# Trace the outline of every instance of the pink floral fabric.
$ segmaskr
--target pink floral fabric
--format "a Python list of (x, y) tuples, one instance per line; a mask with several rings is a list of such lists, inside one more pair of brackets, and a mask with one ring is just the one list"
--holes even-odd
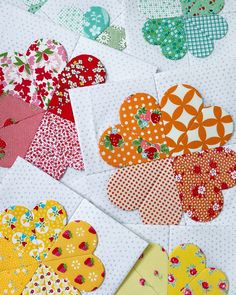
[(26, 53), (26, 54), (15, 53), (12, 55), (6, 52), (0, 55), (0, 95), (4, 93), (10, 94), (24, 101), (42, 108), (47, 109), (50, 101), (54, 92), (55, 88), (58, 83), (58, 75), (65, 67), (67, 59), (66, 51), (62, 45), (56, 41), (40, 39), (31, 44)]
[(82, 170), (84, 167), (77, 132), (75, 126), (75, 124), (58, 116), (51, 113), (47, 112), (44, 116), (41, 124), (25, 157), (29, 162), (42, 169), (47, 173), (56, 179), (60, 179), (64, 173), (67, 167), (71, 167), (78, 170)]
[(0, 158), (0, 166), (5, 167), (10, 167), (14, 162), (17, 156), (25, 157), (30, 162), (50, 175), (58, 179), (63, 175), (67, 167), (72, 167), (78, 170), (83, 169), (82, 157), (74, 120), (68, 89), (76, 87), (87, 86), (106, 82), (106, 73), (105, 68), (99, 59), (90, 55), (82, 55), (75, 57), (67, 63), (67, 56), (64, 47), (56, 41), (39, 39), (30, 45), (25, 54), (15, 53), (12, 55), (7, 52), (0, 54), (0, 95), (9, 95), (23, 104), (28, 108), (37, 109), (42, 115), (37, 117), (29, 116), (28, 120), (18, 122), (21, 117), (21, 110), (15, 105), (7, 106), (6, 113), (12, 114), (2, 124), (6, 127), (11, 125), (11, 127), (0, 130)]

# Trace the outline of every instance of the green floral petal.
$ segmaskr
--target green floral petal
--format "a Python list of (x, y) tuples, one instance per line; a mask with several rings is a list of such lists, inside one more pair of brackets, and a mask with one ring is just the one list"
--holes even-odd
[(186, 16), (203, 16), (215, 14), (219, 13), (224, 7), (225, 3), (225, 0), (216, 0), (212, 1), (206, 0), (197, 0), (199, 1), (193, 0), (180, 0), (181, 2), (183, 13)]
[(194, 56), (203, 58), (209, 56), (213, 52), (214, 48), (214, 40), (218, 40), (224, 37), (227, 33), (228, 29), (228, 25), (225, 19), (218, 15), (210, 15), (212, 16), (193, 17), (185, 19), (185, 23), (187, 39), (188, 49)]
[(182, 17), (176, 17), (172, 18), (156, 19), (149, 20), (145, 23), (143, 29), (142, 29), (144, 37), (146, 41), (153, 45), (159, 45), (164, 56), (172, 60), (177, 60), (182, 58), (186, 55), (187, 51), (187, 46), (185, 30), (184, 21)]
[(96, 40), (101, 43), (109, 46), (110, 47), (121, 51), (125, 49), (126, 47), (126, 40), (125, 29), (121, 27), (113, 25), (113, 26), (108, 27), (101, 35), (100, 34)]
[(108, 13), (104, 8), (97, 6), (93, 6), (84, 14), (83, 33), (87, 38), (95, 40), (109, 25), (110, 21), (110, 18)]

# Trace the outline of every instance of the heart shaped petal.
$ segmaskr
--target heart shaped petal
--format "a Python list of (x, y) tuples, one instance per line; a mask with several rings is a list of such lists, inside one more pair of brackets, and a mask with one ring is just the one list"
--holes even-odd
[(97, 6), (91, 6), (88, 11), (85, 12), (84, 17), (83, 30), (83, 34), (88, 38), (94, 40), (108, 27), (110, 22), (110, 18), (108, 13), (103, 7)]
[(10, 168), (13, 164), (18, 156), (25, 157), (28, 149), (41, 122), (44, 115), (44, 111), (24, 102), (17, 98), (10, 95), (5, 95), (0, 98), (0, 108), (2, 112), (1, 118), (0, 137), (5, 143), (5, 146), (0, 144), (0, 150), (2, 151), (3, 157), (0, 156), (0, 166)]
[(104, 131), (104, 132), (100, 138), (99, 147), (102, 158), (109, 164), (116, 167), (121, 167), (148, 161), (159, 158), (159, 157), (164, 158), (168, 152), (168, 150), (165, 144), (165, 138), (162, 119), (162, 114), (160, 108), (155, 98), (148, 94), (144, 93), (136, 93), (127, 98), (122, 104), (120, 108), (120, 118), (121, 124), (115, 126)]
[(104, 279), (104, 267), (102, 263), (93, 253), (95, 251), (98, 241), (95, 229), (88, 223), (81, 221), (74, 221), (76, 222), (71, 222), (67, 225), (44, 262), (46, 265), (51, 267), (60, 277), (67, 278), (74, 287), (82, 291), (91, 291), (97, 289), (102, 283)]
[(24, 101), (42, 108), (47, 109), (50, 100), (58, 80), (57, 79), (59, 73), (61, 72), (65, 65), (66, 59), (66, 52), (63, 46), (59, 43), (53, 40), (46, 40), (40, 39), (31, 44), (25, 54), (14, 53), (12, 56), (8, 53), (4, 53), (0, 55), (1, 80), (1, 84), (4, 93), (11, 94)]
[(221, 39), (227, 34), (228, 30), (228, 25), (225, 19), (218, 15), (210, 15), (212, 16), (191, 17), (185, 19), (185, 23), (187, 40), (187, 46), (190, 52), (195, 56), (200, 58), (209, 56), (213, 52), (214, 48), (214, 41)]
[(134, 294), (141, 295), (145, 294), (146, 295), (167, 294), (168, 267), (168, 256), (164, 249), (158, 245), (154, 244), (150, 244), (145, 250), (128, 275), (125, 280), (116, 294), (119, 295), (129, 295)]
[(216, 148), (216, 149), (199, 152), (176, 157), (172, 159), (164, 159), (148, 163), (144, 163), (120, 169), (110, 177), (107, 188), (109, 198), (113, 204), (124, 210), (130, 211), (138, 209), (141, 214), (141, 218), (144, 223), (151, 224), (178, 224), (181, 218), (182, 206), (184, 212), (188, 213), (189, 217), (196, 221), (206, 222), (210, 221), (218, 216), (222, 210), (223, 206), (223, 198), (221, 190), (236, 185), (236, 179), (235, 175), (236, 171), (236, 155), (233, 151), (222, 148)]
[(52, 98), (51, 102), (49, 106), (49, 111), (70, 121), (74, 122), (74, 118), (72, 108), (70, 101), (68, 90), (78, 87), (84, 87), (99, 84), (105, 83), (106, 79), (106, 71), (104, 66), (99, 59), (93, 56), (84, 54), (76, 57), (71, 60), (70, 61), (62, 72), (59, 77), (59, 83)]
[(25, 286), (30, 280), (36, 270), (38, 266), (37, 262), (26, 254), (20, 251), (16, 250), (15, 246), (11, 242), (4, 239), (0, 237), (0, 282), (1, 280), (0, 289), (0, 294), (21, 294)]
[(185, 25), (182, 17), (175, 17), (171, 18), (155, 19), (150, 19), (146, 21), (142, 29), (143, 35), (145, 40), (152, 45), (160, 45), (162, 54), (169, 59), (174, 60), (178, 60), (184, 57), (188, 51), (186, 35), (185, 30)]
[(47, 112), (44, 116), (41, 123), (27, 152), (25, 159), (37, 167), (42, 169), (47, 173), (56, 179), (59, 179), (63, 176), (68, 166), (77, 170), (82, 170), (84, 166), (77, 132), (75, 124), (49, 112)]
[(109, 180), (107, 188), (109, 198), (112, 203), (124, 210), (130, 211), (139, 209), (142, 221), (147, 224), (177, 224), (180, 222), (182, 215), (182, 208), (179, 196), (179, 193), (175, 183), (175, 177), (170, 160), (166, 159), (167, 160), (162, 160), (128, 167), (121, 169), (114, 173)]
[(202, 0), (198, 1), (194, 0), (180, 0), (184, 16), (202, 16), (216, 14), (220, 12), (224, 7), (225, 3), (225, 0), (213, 0), (215, 1)]
[(151, 19), (158, 18), (164, 18), (180, 16), (182, 15), (182, 9), (180, 1), (178, 0), (139, 0), (138, 7), (141, 13), (143, 13), (146, 17)]
[(31, 280), (27, 285), (22, 293), (22, 295), (36, 294), (44, 295), (53, 294), (59, 294), (78, 295), (80, 294), (77, 289), (71, 286), (71, 284), (65, 279), (61, 279), (50, 267), (46, 266), (43, 264), (41, 264), (33, 276)]
[(196, 221), (207, 222), (217, 217), (220, 213), (222, 211), (224, 202), (221, 190), (230, 188), (236, 185), (236, 179), (235, 175), (236, 171), (236, 153), (229, 149), (219, 148), (198, 153), (195, 153), (175, 158), (173, 162), (173, 166), (176, 182), (181, 199), (184, 212), (188, 213), (189, 217)]
[(123, 102), (120, 108), (120, 123), (105, 130), (99, 140), (99, 148), (102, 158), (110, 165), (117, 167), (123, 167), (129, 165), (138, 164), (181, 154), (186, 154), (204, 149), (214, 148), (225, 144), (230, 138), (233, 132), (233, 124), (232, 117), (220, 107), (204, 107), (202, 97), (194, 87), (184, 84), (173, 86), (166, 92), (161, 100), (159, 105), (154, 97), (148, 94), (142, 93), (137, 93), (130, 96)]
[(193, 244), (184, 244), (175, 248), (170, 255), (169, 262), (168, 291), (168, 294), (173, 295), (180, 293), (188, 295), (195, 294), (205, 294), (203, 293), (218, 295), (222, 294), (222, 290), (219, 286), (221, 282), (225, 281), (226, 283), (225, 293), (227, 293), (228, 287), (228, 280), (226, 276), (222, 271), (212, 268), (206, 268), (206, 258), (204, 254), (200, 248)]
[(127, 44), (126, 43), (126, 35), (125, 30), (123, 27), (115, 25), (111, 25), (113, 26), (110, 26), (102, 33), (97, 37), (96, 41), (100, 42), (102, 44), (108, 45), (109, 47), (122, 51), (126, 48)]
[(60, 233), (65, 224), (65, 220), (67, 216), (63, 207), (58, 203), (54, 201), (46, 201), (38, 204), (32, 211), (22, 206), (13, 206), (5, 210), (0, 216), (0, 230), (1, 236), (13, 243), (18, 251), (25, 253), (37, 260), (43, 259), (53, 243), (57, 240)]
[(135, 294), (140, 295), (168, 294), (173, 295), (179, 294), (190, 295), (199, 294), (197, 295), (209, 294), (213, 295), (228, 294), (229, 288), (229, 284), (227, 276), (220, 270), (206, 267), (206, 257), (200, 248), (193, 244), (182, 244), (176, 247), (170, 255), (169, 260), (166, 251), (158, 245), (150, 244), (146, 249), (134, 266), (124, 281), (117, 293), (117, 295), (132, 295), (135, 289)]

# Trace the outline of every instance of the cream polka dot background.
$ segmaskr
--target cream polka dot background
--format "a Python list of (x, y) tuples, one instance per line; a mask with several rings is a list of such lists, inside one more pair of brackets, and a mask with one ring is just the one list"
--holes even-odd
[(1, 199), (0, 206), (0, 212), (12, 205), (20, 205), (24, 206), (28, 208), (33, 208), (35, 204), (43, 200), (48, 199), (53, 199), (61, 203), (65, 207), (69, 217), (71, 217), (82, 200), (82, 197), (48, 175), (21, 158), (17, 158), (17, 159), (13, 166), (8, 171), (2, 180), (0, 187), (0, 195)]
[[(30, 44), (34, 41), (41, 38), (50, 39), (54, 39), (61, 43), (66, 48), (68, 56), (70, 57), (75, 47), (78, 40), (78, 37), (74, 34), (66, 30), (61, 27), (54, 24), (46, 18), (39, 17), (28, 12), (18, 8), (18, 7), (6, 4), (0, 1), (0, 7), (1, 15), (5, 16), (0, 18), (0, 38), (5, 41), (0, 43), (0, 52), (11, 51), (17, 51), (23, 54)], [(47, 30), (44, 28), (47, 27)]]
[(138, 77), (142, 78), (144, 74), (150, 76), (156, 73), (157, 68), (139, 60), (138, 58), (132, 57), (112, 48), (107, 49), (107, 46), (81, 36), (75, 48), (73, 53), (73, 57), (82, 54), (90, 54), (95, 56), (102, 61), (106, 69), (107, 75), (106, 83), (109, 82), (119, 81), (127, 79), (138, 78)]

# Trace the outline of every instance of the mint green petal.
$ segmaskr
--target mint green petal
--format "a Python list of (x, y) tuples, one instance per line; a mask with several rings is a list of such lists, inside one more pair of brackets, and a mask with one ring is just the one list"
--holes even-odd
[(121, 51), (125, 49), (126, 47), (126, 38), (125, 29), (122, 27), (117, 26), (115, 25), (111, 25), (113, 26), (109, 26), (102, 34), (100, 34), (96, 40), (100, 43), (107, 45), (110, 47)]
[(187, 38), (188, 49), (194, 56), (203, 58), (209, 56), (213, 52), (214, 48), (214, 41), (223, 38), (227, 33), (228, 29), (228, 25), (225, 19), (218, 15), (210, 15), (212, 16), (193, 17), (185, 19), (185, 23)]
[(145, 40), (149, 43), (153, 45), (159, 45), (164, 56), (172, 60), (177, 60), (182, 58), (186, 55), (187, 51), (186, 38), (185, 30), (184, 21), (182, 17), (176, 17), (174, 18), (151, 19), (146, 22), (145, 23), (142, 30)]
[(29, 7), (28, 10), (30, 12), (34, 14), (35, 13), (42, 8), (42, 6), (49, 0), (37, 0), (39, 1), (33, 0), (23, 0), (24, 3)]
[(110, 21), (110, 18), (108, 13), (104, 8), (97, 6), (93, 6), (84, 14), (83, 33), (87, 38), (95, 40), (109, 25)]
[(225, 3), (225, 0), (180, 0), (181, 2), (183, 13), (186, 16), (203, 16), (215, 14), (219, 13), (224, 7)]
[(65, 28), (77, 33), (79, 33), (82, 31), (83, 23), (83, 13), (79, 8), (75, 6), (70, 6), (72, 7), (65, 7), (60, 11), (58, 16), (59, 24), (65, 27)]

